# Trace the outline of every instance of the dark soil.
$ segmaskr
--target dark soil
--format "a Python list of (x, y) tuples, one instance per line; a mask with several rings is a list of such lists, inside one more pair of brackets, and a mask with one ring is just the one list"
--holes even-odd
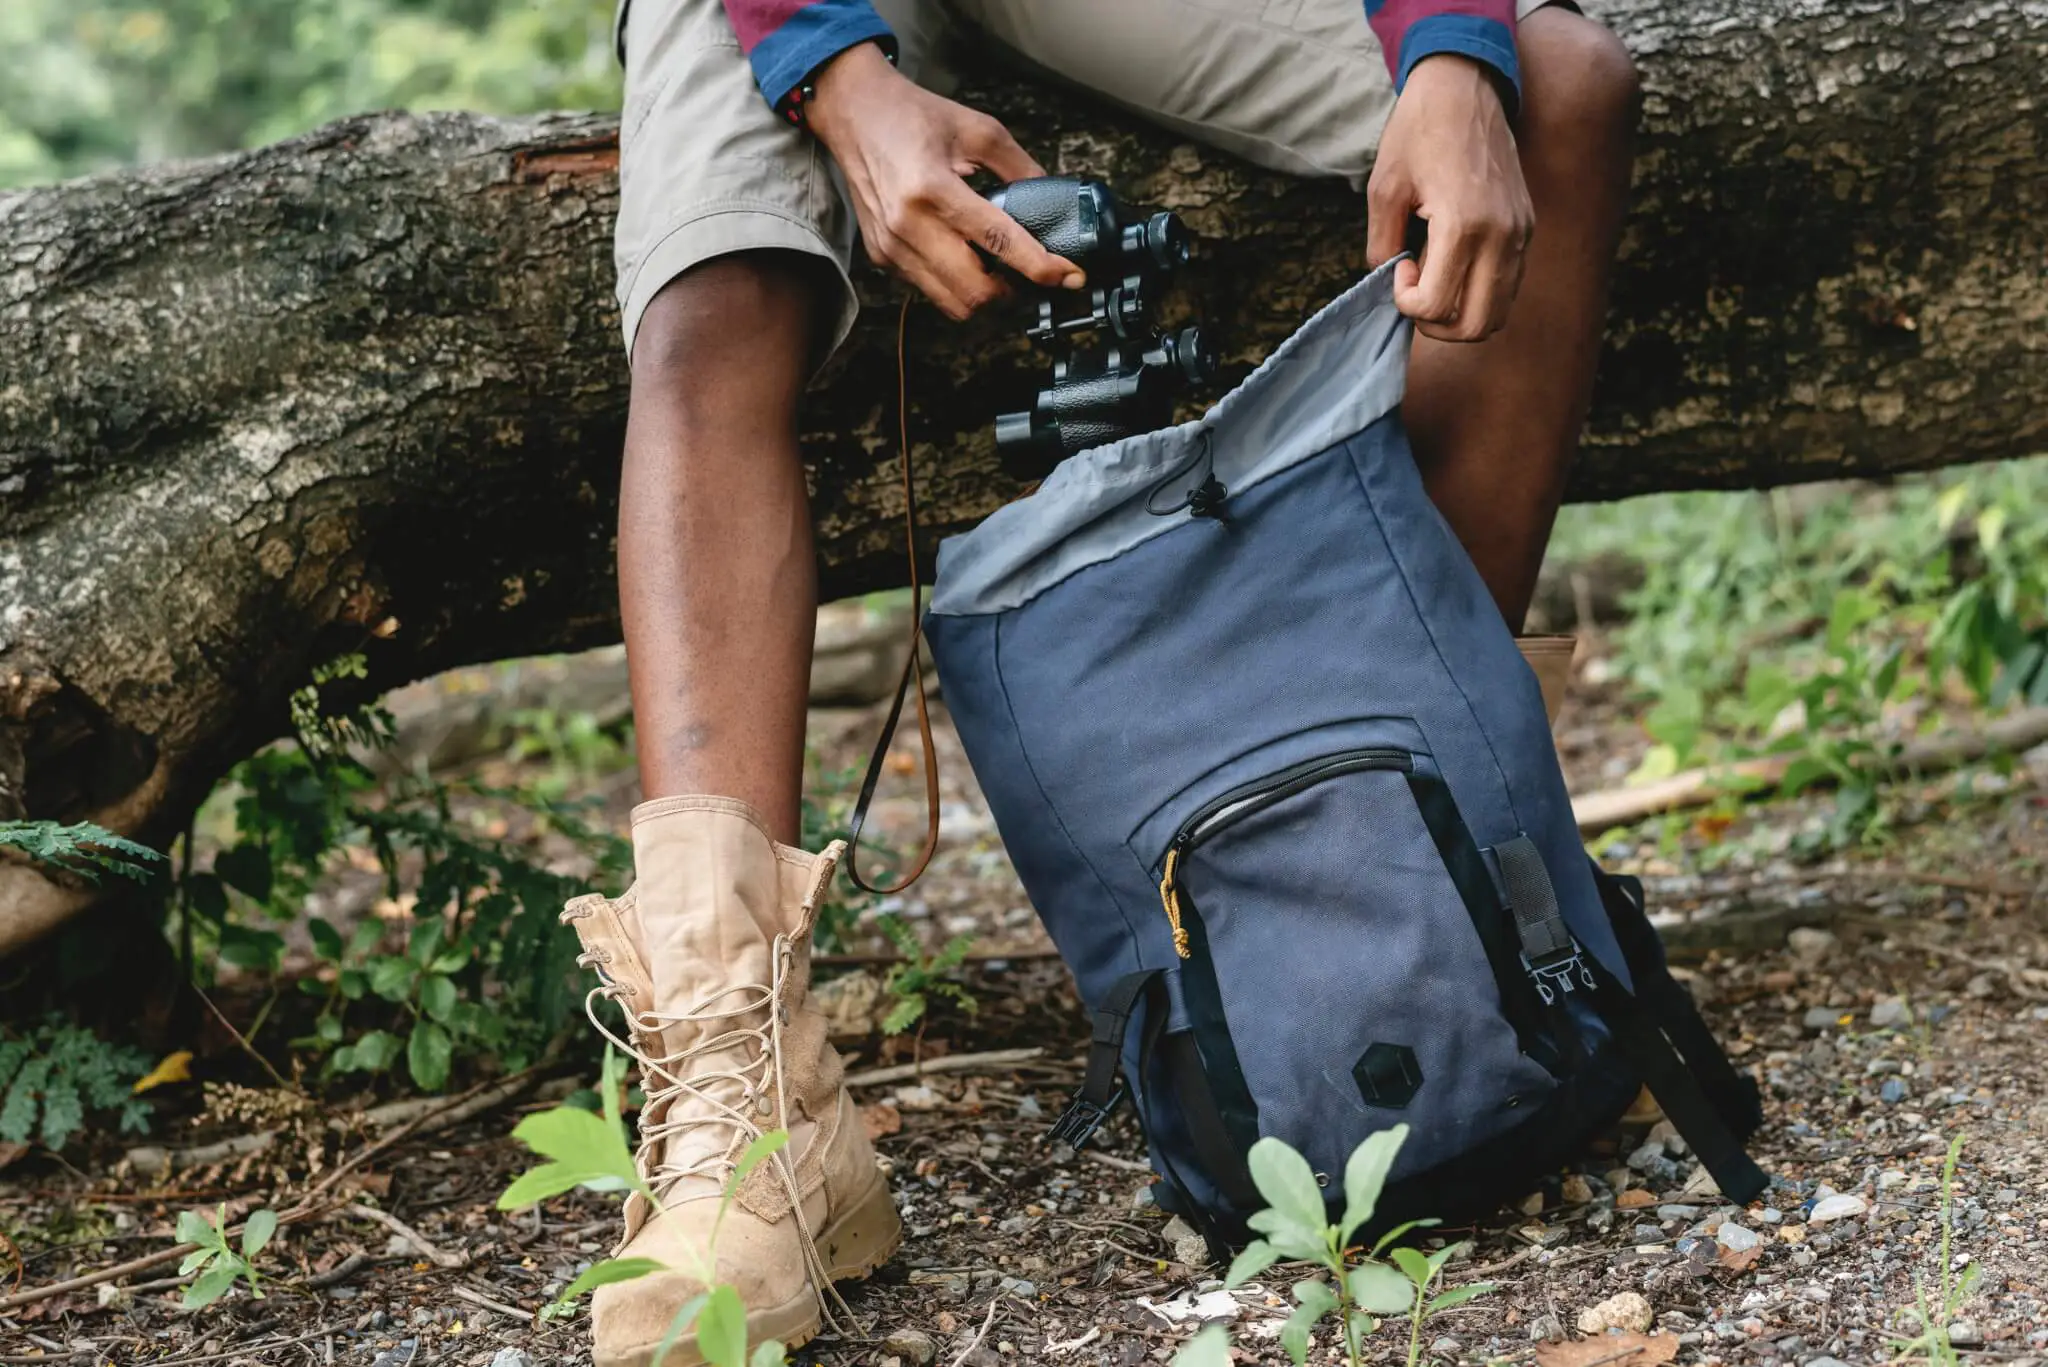
[[(1944, 1241), (1942, 1163), (1952, 1138), (1966, 1135), (1948, 1217), (1952, 1263), (1981, 1269), (1950, 1334), (1967, 1361), (2014, 1363), (2048, 1356), (2048, 904), (2039, 895), (2048, 811), (2023, 765), (2012, 779), (1912, 794), (1886, 844), (1827, 862), (1799, 864), (1780, 852), (1819, 818), (1798, 803), (1651, 827), (1608, 843), (1608, 858), (1644, 874), (1677, 962), (1739, 1062), (1756, 1072), (1766, 1094), (1767, 1125), (1755, 1153), (1780, 1184), (1766, 1203), (1726, 1208), (1679, 1143), (1635, 1127), (1610, 1137), (1577, 1171), (1560, 1175), (1477, 1230), (1450, 1232), (1472, 1244), (1448, 1276), (1499, 1288), (1425, 1328), (1426, 1356), (1439, 1361), (1666, 1361), (1671, 1339), (1618, 1338), (1571, 1357), (1556, 1342), (1576, 1337), (1582, 1313), (1623, 1293), (1640, 1295), (1657, 1329), (1676, 1337), (1677, 1361), (1769, 1364), (1889, 1362), (1894, 1337), (1909, 1337), (1901, 1314), (1936, 1280)], [(847, 1288), (858, 1323), (815, 1346), (819, 1362), (901, 1366), (1163, 1361), (1205, 1315), (1229, 1319), (1242, 1360), (1284, 1361), (1274, 1335), (1286, 1313), (1284, 1275), (1231, 1293), (1152, 1202), (1138, 1137), (1127, 1118), (1079, 1157), (1041, 1141), (1076, 1078), (1087, 1032), (1064, 970), (1047, 949), (949, 733), (945, 738), (946, 842), (930, 876), (891, 904), (935, 944), (956, 933), (974, 933), (980, 956), (965, 977), (981, 1008), (974, 1015), (941, 1006), (918, 1040), (861, 1033), (858, 991), (833, 989), (854, 1071), (924, 1057), (1035, 1045), (1044, 1053), (1022, 1064), (863, 1087), (858, 1097), (892, 1171), (910, 1237), (898, 1259), (861, 1288)], [(340, 1211), (288, 1227), (267, 1262), (266, 1297), (237, 1293), (210, 1310), (180, 1310), (170, 1266), (0, 1312), (0, 1362), (519, 1364), (587, 1362), (586, 1326), (532, 1316), (583, 1265), (609, 1252), (613, 1199), (580, 1193), (518, 1217), (492, 1205), (528, 1157), (506, 1137), (519, 1109), (547, 1104), (545, 1090), (374, 1154), (325, 1198), (376, 1204), (419, 1237)], [(167, 1247), (178, 1211), (226, 1200), (230, 1215), (269, 1202), (284, 1207), (347, 1154), (361, 1152), (372, 1132), (327, 1127), (339, 1111), (287, 1114), (285, 1137), (261, 1154), (236, 1156), (157, 1180), (108, 1137), (65, 1156), (18, 1155), (0, 1177), (0, 1292), (44, 1286)], [(1627, 717), (1584, 707), (1566, 720), (1568, 765), (1591, 787), (1613, 755), (1641, 744)], [(216, 1088), (161, 1142), (177, 1145), (278, 1123), (259, 1093)], [(867, 714), (820, 714), (813, 732), (829, 768), (862, 749)], [(883, 805), (885, 836), (906, 843), (921, 823), (921, 800), (896, 796)], [(1406, 1333), (1389, 1325), (1370, 1339), (1371, 1359), (1404, 1360)]]

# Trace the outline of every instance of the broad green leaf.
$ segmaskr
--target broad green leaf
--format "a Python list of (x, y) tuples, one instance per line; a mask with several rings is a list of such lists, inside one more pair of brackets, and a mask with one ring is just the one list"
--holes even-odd
[(453, 974), (468, 966), (471, 960), (471, 953), (466, 949), (458, 947), (443, 951), (432, 959), (426, 967), (428, 972), (441, 975)]
[(1353, 1300), (1368, 1312), (1386, 1315), (1406, 1314), (1411, 1308), (1415, 1297), (1415, 1287), (1401, 1271), (1385, 1263), (1366, 1262), (1350, 1270), (1347, 1281)]
[(239, 1269), (234, 1262), (224, 1259), (204, 1272), (186, 1288), (183, 1297), (183, 1306), (188, 1309), (204, 1307), (221, 1298), (235, 1284)]
[(622, 1176), (633, 1172), (631, 1155), (621, 1134), (600, 1117), (579, 1108), (559, 1107), (529, 1115), (516, 1126), (512, 1136), (543, 1156), (594, 1171), (611, 1170)]
[(396, 1058), (402, 1047), (398, 1038), (390, 1032), (375, 1030), (366, 1033), (352, 1045), (356, 1068), (379, 1073), (388, 1067)]
[(347, 953), (350, 958), (361, 958), (369, 954), (381, 941), (385, 928), (384, 923), (373, 916), (366, 917), (358, 923), (350, 936)]
[(420, 1020), (415, 1022), (408, 1041), (407, 1054), (409, 1072), (417, 1085), (428, 1091), (438, 1091), (446, 1085), (452, 1061), (452, 1039), (444, 1027), (432, 1020)]
[(712, 1287), (697, 1323), (698, 1350), (710, 1367), (746, 1367), (746, 1338), (745, 1309), (736, 1291), (729, 1285), (719, 1284)]
[(1279, 1336), (1281, 1344), (1297, 1367), (1301, 1367), (1307, 1360), (1310, 1332), (1314, 1324), (1337, 1305), (1337, 1296), (1327, 1284), (1319, 1280), (1308, 1280), (1296, 1284), (1293, 1290), (1298, 1306), (1283, 1326)]
[(345, 998), (351, 1001), (361, 1000), (368, 988), (368, 977), (361, 969), (343, 969), (338, 975), (337, 984)]
[(272, 866), (268, 853), (260, 846), (244, 843), (216, 854), (213, 866), (215, 874), (228, 886), (245, 894), (258, 903), (266, 902), (270, 897), (272, 886)]
[(1399, 1247), (1392, 1250), (1389, 1256), (1395, 1265), (1418, 1287), (1425, 1287), (1433, 1276), (1435, 1270), (1429, 1258), (1417, 1250), (1407, 1247)]
[(176, 1226), (176, 1235), (179, 1241), (211, 1246), (218, 1244), (218, 1231), (199, 1211), (185, 1210), (180, 1213)]
[(1307, 1161), (1301, 1154), (1279, 1139), (1268, 1136), (1257, 1141), (1248, 1152), (1247, 1161), (1251, 1177), (1270, 1207), (1298, 1231), (1309, 1231), (1316, 1242), (1320, 1243), (1322, 1231), (1326, 1228), (1326, 1216), (1321, 1190)]
[(190, 1275), (219, 1255), (217, 1250), (212, 1248), (200, 1248), (186, 1255), (181, 1262), (178, 1269), (178, 1275), (182, 1277)]
[(421, 981), (419, 989), (419, 1002), (424, 1013), (433, 1020), (445, 1023), (455, 1008), (458, 1000), (456, 987), (451, 979), (437, 974), (428, 976)]
[(651, 1367), (661, 1367), (667, 1354), (690, 1328), (708, 1301), (707, 1293), (700, 1293), (688, 1300), (677, 1310), (653, 1355)]
[(611, 1172), (582, 1167), (562, 1162), (548, 1162), (535, 1167), (514, 1180), (498, 1198), (498, 1209), (511, 1210), (522, 1209), (579, 1187), (595, 1191), (639, 1190), (638, 1180), (628, 1181)]
[(340, 934), (332, 924), (324, 919), (316, 917), (308, 921), (307, 928), (316, 955), (327, 961), (337, 962), (343, 957), (344, 944)]
[(230, 924), (222, 927), (217, 954), (221, 962), (240, 968), (265, 972), (274, 972), (281, 960), (284, 947), (283, 938), (276, 933)]
[(1453, 1288), (1435, 1297), (1429, 1304), (1428, 1313), (1434, 1314), (1442, 1310), (1447, 1310), (1495, 1290), (1494, 1285), (1481, 1283)]
[(241, 1241), (242, 1251), (245, 1258), (253, 1259), (266, 1247), (277, 1230), (279, 1221), (277, 1211), (266, 1208), (253, 1212), (245, 1223)]
[(1234, 1289), (1267, 1270), (1279, 1259), (1279, 1252), (1266, 1240), (1253, 1240), (1232, 1260), (1225, 1279), (1225, 1288)]
[(1228, 1334), (1220, 1325), (1211, 1325), (1202, 1329), (1176, 1352), (1171, 1367), (1233, 1367)]
[(656, 1272), (666, 1270), (666, 1265), (655, 1259), (644, 1257), (608, 1259), (595, 1263), (572, 1281), (557, 1298), (557, 1304), (565, 1304), (600, 1286), (632, 1280)]
[(756, 1346), (749, 1360), (749, 1367), (786, 1367), (787, 1358), (785, 1346), (779, 1340), (769, 1339), (763, 1341)]
[(781, 1129), (764, 1132), (749, 1144), (736, 1161), (732, 1178), (733, 1190), (758, 1165), (785, 1147), (789, 1138), (788, 1131)]
[(1447, 1245), (1443, 1248), (1426, 1255), (1426, 1261), (1432, 1276), (1440, 1273), (1446, 1264), (1469, 1246), (1461, 1242)]
[(426, 920), (415, 926), (408, 940), (407, 958), (420, 968), (425, 968), (433, 959), (442, 942), (444, 929), (440, 920)]
[(1312, 1261), (1328, 1264), (1331, 1258), (1325, 1226), (1304, 1227), (1279, 1210), (1268, 1208), (1256, 1212), (1247, 1219), (1247, 1226), (1265, 1237), (1280, 1258), (1298, 1261)]
[(385, 956), (372, 961), (368, 971), (368, 982), (371, 991), (388, 1001), (403, 1002), (410, 996), (417, 970), (408, 960), (395, 956)]
[(1409, 1133), (1406, 1124), (1398, 1124), (1370, 1136), (1355, 1149), (1347, 1162), (1344, 1177), (1346, 1207), (1340, 1227), (1339, 1245), (1348, 1245), (1355, 1231), (1371, 1219), (1389, 1171)]
[(1789, 797), (1795, 796), (1812, 785), (1825, 781), (1834, 775), (1834, 768), (1824, 760), (1812, 755), (1802, 755), (1789, 764), (1780, 781), (1779, 788), (1781, 796)]

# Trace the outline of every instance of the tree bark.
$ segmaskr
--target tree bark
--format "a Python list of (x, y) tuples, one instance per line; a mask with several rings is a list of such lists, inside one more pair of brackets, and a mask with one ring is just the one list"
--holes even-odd
[[(0, 196), (0, 817), (90, 818), (149, 840), (167, 840), (229, 764), (284, 730), (286, 696), (325, 658), (361, 648), (380, 687), (465, 662), (580, 647), (617, 638), (612, 576), (615, 475), (626, 395), (607, 247), (615, 194), (615, 125), (599, 117), (366, 116), (250, 153)], [(1900, 0), (1612, 0), (1594, 7), (1637, 52), (1646, 86), (1645, 128), (1602, 382), (1574, 498), (1881, 474), (2038, 451), (2047, 425), (2048, 102), (2039, 97), (2048, 15), (2038, 0), (1924, 6)], [(1238, 374), (1361, 270), (1363, 206), (1350, 188), (1262, 173), (1075, 96), (987, 72), (970, 92), (1054, 168), (1103, 175), (1134, 200), (1176, 207), (1203, 241), (1190, 304), (1225, 332)], [(803, 416), (825, 593), (839, 596), (903, 582), (894, 443), (894, 309), (878, 306), (816, 385)], [(1019, 491), (996, 470), (992, 413), (1028, 391), (1038, 368), (1011, 315), (956, 328), (914, 312), (908, 381), (929, 549)], [(83, 905), (90, 893), (0, 865), (0, 952)], [(870, 273), (860, 283), (871, 304), (894, 292)]]

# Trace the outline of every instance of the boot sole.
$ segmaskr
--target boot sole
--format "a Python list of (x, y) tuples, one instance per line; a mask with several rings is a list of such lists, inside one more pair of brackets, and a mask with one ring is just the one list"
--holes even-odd
[[(814, 1240), (833, 1282), (863, 1280), (889, 1260), (900, 1246), (904, 1232), (886, 1181), (878, 1170), (873, 1185)], [(746, 1319), (748, 1349), (767, 1339), (776, 1339), (792, 1351), (813, 1339), (823, 1326), (817, 1295), (808, 1289), (781, 1305), (751, 1312)], [(653, 1367), (655, 1344), (616, 1354), (594, 1352), (593, 1367)], [(702, 1367), (705, 1362), (694, 1334), (679, 1339), (662, 1360), (662, 1367)]]

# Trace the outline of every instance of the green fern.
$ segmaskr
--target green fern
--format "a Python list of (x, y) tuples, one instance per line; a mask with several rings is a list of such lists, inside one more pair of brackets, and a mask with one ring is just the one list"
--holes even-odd
[(970, 1015), (978, 1011), (978, 1002), (963, 986), (947, 977), (962, 965), (973, 942), (971, 936), (954, 937), (937, 954), (926, 956), (915, 932), (899, 916), (885, 915), (877, 920), (880, 929), (907, 961), (891, 969), (884, 986), (896, 1000), (881, 1024), (884, 1034), (899, 1034), (927, 1016), (934, 998), (945, 998)]
[(150, 1058), (139, 1050), (103, 1041), (89, 1031), (54, 1016), (25, 1037), (0, 1039), (0, 1142), (25, 1143), (34, 1140), (53, 1150), (59, 1149), (84, 1127), (88, 1111), (113, 1112), (123, 1133), (147, 1131), (150, 1113), (148, 1103), (134, 1095), (131, 1087), (150, 1067)]
[(103, 871), (146, 883), (154, 875), (151, 865), (162, 862), (163, 854), (87, 821), (67, 825), (45, 820), (0, 822), (0, 847), (18, 849), (29, 858), (98, 882)]

